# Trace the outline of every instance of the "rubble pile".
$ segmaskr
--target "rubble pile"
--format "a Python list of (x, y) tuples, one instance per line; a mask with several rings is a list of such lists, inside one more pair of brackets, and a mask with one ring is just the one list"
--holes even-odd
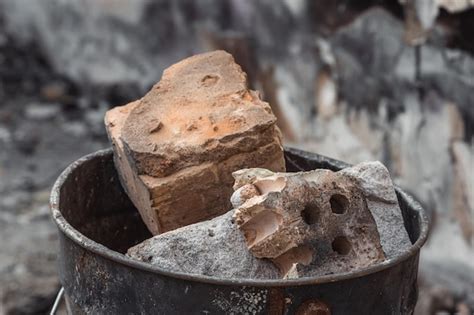
[(388, 259), (395, 258), (410, 247), (411, 243), (403, 224), (403, 219), (387, 169), (379, 162), (367, 162), (336, 172), (320, 169), (308, 172), (290, 173), (279, 173), (257, 168), (234, 171), (235, 191), (231, 198), (234, 209), (216, 218), (155, 236), (129, 249), (128, 254), (132, 258), (151, 263), (169, 270), (227, 278), (295, 278), (347, 272), (365, 268)]
[(217, 51), (191, 57), (172, 66), (165, 71), (160, 82), (140, 100), (108, 111), (105, 121), (109, 135), (114, 145), (115, 160), (124, 188), (138, 209), (148, 228), (155, 236), (129, 249), (127, 254), (132, 258), (160, 266), (165, 269), (186, 273), (229, 278), (265, 279), (306, 277), (348, 272), (369, 267), (404, 252), (411, 244), (404, 226), (401, 212), (388, 170), (379, 162), (367, 162), (336, 172), (320, 169), (308, 172), (290, 173), (280, 172), (285, 169), (280, 133), (275, 124), (276, 120), (268, 104), (260, 100), (258, 93), (247, 89), (246, 76), (228, 53)]

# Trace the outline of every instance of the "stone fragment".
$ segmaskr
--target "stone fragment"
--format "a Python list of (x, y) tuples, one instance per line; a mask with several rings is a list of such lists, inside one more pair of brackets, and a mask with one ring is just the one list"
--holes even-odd
[(114, 146), (115, 162), (125, 190), (137, 208), (150, 231), (156, 234), (215, 217), (231, 209), (230, 197), (232, 193), (232, 172), (246, 167), (261, 167), (276, 171), (284, 171), (284, 162), (280, 131), (275, 124), (276, 120), (269, 105), (260, 99), (257, 92), (247, 89), (246, 75), (227, 52), (216, 51), (187, 58), (164, 71), (162, 79), (141, 99), (124, 106), (115, 108), (107, 112), (105, 119), (108, 134)]
[(129, 249), (127, 255), (132, 258), (153, 264), (171, 271), (233, 279), (241, 278), (252, 279), (275, 279), (281, 277), (278, 268), (269, 260), (255, 258), (248, 250), (244, 239), (237, 226), (232, 222), (233, 210), (225, 214), (210, 220), (187, 226), (155, 236)]
[(343, 169), (339, 173), (349, 177), (355, 181), (360, 188), (366, 200), (369, 209), (377, 225), (383, 250), (388, 258), (395, 257), (405, 252), (412, 244), (404, 225), (404, 221), (390, 175), (386, 167), (381, 162), (364, 162), (352, 167)]
[[(316, 275), (343, 272), (363, 268), (384, 260), (384, 255), (375, 223), (359, 188), (352, 180), (340, 174), (327, 170), (320, 170), (298, 173), (275, 173), (269, 176), (252, 176), (253, 168), (235, 174), (236, 180), (245, 186), (254, 185), (260, 194), (244, 201), (235, 212), (235, 220), (245, 237), (249, 250), (258, 258), (271, 258), (285, 275), (296, 266), (299, 276)], [(246, 184), (242, 177), (252, 179)]]
[(249, 249), (256, 257), (272, 259), (282, 272), (292, 277), (299, 276), (310, 276), (349, 271), (366, 267), (392, 257), (406, 250), (411, 244), (404, 226), (396, 195), (387, 169), (380, 162), (368, 162), (337, 172), (326, 170), (319, 170), (297, 173), (274, 173), (259, 169), (241, 170), (233, 174), (236, 180), (235, 191), (232, 197), (233, 203), (237, 208), (235, 212), (235, 220), (244, 235)]

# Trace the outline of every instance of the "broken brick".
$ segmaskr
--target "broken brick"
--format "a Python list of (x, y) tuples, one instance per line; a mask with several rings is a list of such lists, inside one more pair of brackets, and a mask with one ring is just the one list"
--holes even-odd
[(275, 171), (284, 171), (284, 162), (281, 135), (269, 104), (262, 101), (257, 92), (248, 89), (246, 75), (234, 61), (231, 55), (221, 50), (190, 57), (166, 69), (161, 80), (141, 99), (124, 106), (115, 108), (107, 112), (105, 120), (108, 134), (113, 144), (116, 164), (123, 186), (151, 232), (157, 234), (217, 216), (231, 209), (230, 199), (233, 180), (231, 173), (241, 168), (262, 167)]

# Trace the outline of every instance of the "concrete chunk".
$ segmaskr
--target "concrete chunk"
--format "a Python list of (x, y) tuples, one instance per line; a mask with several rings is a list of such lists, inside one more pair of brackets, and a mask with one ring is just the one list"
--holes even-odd
[(383, 164), (378, 162), (364, 162), (349, 168), (343, 169), (339, 173), (349, 177), (356, 181), (365, 196), (368, 206), (376, 223), (383, 249), (387, 257), (395, 257), (405, 252), (412, 244), (405, 228), (402, 214), (389, 172)]
[(276, 279), (281, 277), (278, 269), (271, 261), (254, 257), (247, 249), (244, 239), (238, 228), (232, 221), (233, 210), (214, 219), (187, 226), (155, 236), (129, 249), (127, 255), (132, 258), (153, 264), (167, 270), (192, 274), (212, 276), (222, 278), (236, 279), (240, 278), (249, 279)]

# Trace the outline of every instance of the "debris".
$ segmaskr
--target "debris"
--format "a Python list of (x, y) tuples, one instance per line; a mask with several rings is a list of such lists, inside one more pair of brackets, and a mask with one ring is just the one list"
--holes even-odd
[(261, 168), (245, 169), (234, 172), (235, 182), (232, 203), (236, 209), (214, 219), (190, 225), (157, 235), (129, 249), (127, 255), (135, 259), (150, 263), (172, 271), (229, 278), (295, 278), (353, 271), (376, 264), (404, 252), (411, 244), (405, 229), (393, 186), (386, 168), (379, 162), (367, 162), (336, 172), (321, 169), (307, 172), (293, 173), (277, 173)]
[(361, 190), (366, 200), (369, 209), (376, 223), (380, 238), (381, 244), (386, 256), (389, 258), (396, 257), (407, 251), (412, 244), (406, 231), (402, 214), (389, 172), (385, 166), (379, 162), (363, 162), (352, 167), (343, 169), (339, 173), (350, 178), (355, 181)]
[(336, 172), (324, 170), (296, 173), (273, 173), (259, 169), (242, 170), (234, 173), (236, 179), (235, 192), (232, 197), (233, 203), (236, 207), (235, 220), (246, 239), (248, 248), (257, 258), (271, 258), (280, 268), (285, 275), (296, 267), (298, 276), (310, 276), (349, 271), (366, 267), (397, 255), (405, 251), (411, 244), (403, 224), (403, 220), (392, 183), (385, 167), (380, 162), (362, 163), (362, 164)]
[[(258, 54), (254, 64), (256, 73), (274, 63), (278, 88), (276, 92), (283, 112), (298, 138), (300, 147), (346, 161), (355, 162), (377, 158), (387, 163), (393, 175), (399, 174), (399, 184), (425, 204), (427, 210), (437, 215), (437, 220), (452, 220), (452, 213), (459, 203), (452, 193), (458, 170), (444, 144), (446, 120), (435, 117), (446, 117), (444, 110), (433, 112), (424, 103), (421, 112), (414, 112), (412, 104), (404, 101), (408, 89), (419, 84), (411, 79), (413, 48), (394, 49), (390, 43), (400, 40), (385, 29), (403, 30), (403, 24), (393, 24), (393, 15), (399, 17), (403, 14), (382, 14), (360, 15), (369, 5), (331, 3), (306, 1), (258, 1), (242, 4), (238, 1), (209, 6), (206, 0), (192, 6), (192, 23), (188, 23), (188, 5), (172, 5), (165, 11), (162, 6), (172, 2), (124, 1), (112, 6), (103, 1), (87, 2), (98, 15), (91, 18), (90, 10), (84, 10), (84, 3), (49, 0), (25, 5), (24, 1), (2, 1), (3, 16), (0, 33), (1, 56), (0, 75), (3, 85), (0, 89), (0, 121), (4, 124), (3, 140), (0, 126), (0, 162), (3, 172), (0, 176), (0, 199), (6, 198), (19, 188), (6, 189), (11, 181), (28, 170), (27, 163), (16, 151), (13, 136), (17, 130), (36, 124), (15, 113), (24, 110), (25, 98), (41, 87), (42, 101), (61, 102), (64, 96), (49, 98), (42, 87), (50, 82), (64, 82), (68, 95), (73, 94), (72, 104), (60, 104), (68, 110), (61, 111), (59, 119), (41, 130), (41, 145), (30, 158), (37, 165), (42, 189), (51, 185), (59, 170), (78, 157), (108, 145), (104, 138), (93, 138), (88, 127), (82, 137), (63, 136), (63, 129), (70, 120), (69, 116), (86, 112), (105, 96), (109, 104), (123, 104), (142, 96), (145, 88), (156, 82), (166, 64), (199, 47), (199, 25), (215, 25), (217, 33), (223, 26), (230, 35), (238, 33), (251, 40), (238, 46), (251, 45)], [(472, 11), (450, 16), (447, 22), (441, 16), (436, 27), (449, 28), (441, 34), (433, 31), (435, 41), (426, 43), (421, 50), (422, 76), (429, 89), (442, 93), (444, 99), (457, 101), (468, 132), (462, 142), (470, 148), (474, 113), (472, 86), (472, 42)], [(302, 74), (317, 74), (319, 54), (314, 52), (314, 41), (324, 37), (330, 42), (343, 31), (351, 28), (358, 19), (377, 25), (342, 41), (333, 50), (338, 56), (335, 74), (338, 81), (338, 100), (347, 103), (337, 114), (336, 125), (326, 125), (323, 129), (332, 131), (317, 139), (311, 128), (322, 124), (309, 115), (312, 106), (314, 81)], [(465, 240), (447, 232), (429, 244), (441, 265), (449, 265), (452, 257), (473, 255), (472, 247), (461, 247)], [(31, 256), (31, 249), (40, 249), (52, 256), (56, 244), (43, 245), (37, 242), (37, 228), (24, 228), (27, 248), (5, 241), (2, 253), (8, 248), (15, 249), (25, 256)], [(367, 128), (369, 134), (359, 141), (360, 133), (343, 125), (352, 113), (362, 114), (357, 128)], [(112, 86), (100, 84), (97, 78), (105, 72), (113, 81)], [(392, 12), (401, 10), (393, 2), (373, 3), (369, 6), (382, 4)], [(402, 55), (387, 62), (394, 67), (387, 69), (384, 62), (395, 51)], [(229, 23), (228, 3), (246, 10), (231, 10), (233, 23)], [(474, 283), (472, 268), (461, 278)], [(5, 276), (11, 274), (7, 268), (0, 276), (2, 285), (8, 285)], [(33, 294), (26, 285), (19, 291), (21, 297)], [(40, 45), (24, 45), (23, 37), (31, 38)], [(300, 8), (292, 14), (286, 14), (285, 5)], [(45, 260), (35, 258), (36, 265), (50, 265)], [(350, 62), (341, 63), (340, 55), (350, 56)], [(469, 1), (440, 1), (440, 3), (462, 4)], [(7, 302), (13, 305), (21, 304), (10, 296)], [(463, 300), (474, 295), (457, 295), (456, 299)], [(419, 267), (428, 262), (424, 252)], [(6, 8), (7, 2), (16, 3), (16, 8)], [(438, 145), (431, 146), (432, 139), (439, 138)], [(377, 112), (387, 112), (388, 121)], [(117, 9), (125, 13), (122, 17), (115, 14)], [(32, 282), (37, 280), (37, 275), (27, 278)], [(27, 309), (35, 313), (33, 302)], [(5, 240), (5, 231), (2, 227), (1, 239)], [(438, 275), (446, 269), (432, 270)], [(427, 157), (437, 156), (427, 164)], [(432, 236), (439, 233), (435, 225)], [(348, 15), (355, 5), (358, 10)], [(469, 214), (469, 208), (459, 209)], [(4, 261), (10, 255), (0, 255)], [(116, 33), (117, 27), (126, 31)], [(13, 208), (24, 209), (23, 204)], [(149, 30), (156, 30), (152, 37)], [(440, 218), (439, 213), (449, 214)]]
[[(242, 177), (251, 179), (242, 187), (253, 185), (260, 194), (246, 200), (241, 196), (243, 202), (235, 211), (235, 220), (245, 237), (250, 251), (258, 258), (271, 258), (286, 275), (296, 263), (300, 275), (299, 264), (305, 265), (310, 269), (300, 270), (306, 275), (324, 274), (348, 271), (369, 266), (385, 259), (374, 220), (368, 209), (361, 191), (350, 179), (328, 170), (319, 170), (297, 173), (275, 173), (269, 176), (252, 176), (254, 168), (233, 173), (237, 180), (243, 184)], [(238, 195), (243, 190), (237, 190)]]
[(280, 132), (275, 123), (276, 119), (269, 105), (260, 99), (257, 92), (248, 90), (246, 76), (228, 52), (216, 51), (190, 57), (166, 69), (162, 78), (142, 99), (121, 107), (117, 107), (107, 112), (105, 120), (108, 134), (114, 145), (116, 163), (123, 185), (151, 232), (157, 234), (214, 217), (231, 209), (229, 198), (232, 193), (232, 172), (247, 167), (262, 167), (277, 171), (284, 171), (284, 162)]
[(164, 269), (171, 271), (234, 279), (240, 278), (253, 279), (275, 279), (281, 277), (278, 269), (271, 261), (255, 258), (247, 249), (244, 238), (237, 227), (232, 221), (234, 211), (230, 211), (225, 214), (214, 219), (187, 226), (155, 236), (129, 249), (127, 255), (132, 258), (159, 266)]

